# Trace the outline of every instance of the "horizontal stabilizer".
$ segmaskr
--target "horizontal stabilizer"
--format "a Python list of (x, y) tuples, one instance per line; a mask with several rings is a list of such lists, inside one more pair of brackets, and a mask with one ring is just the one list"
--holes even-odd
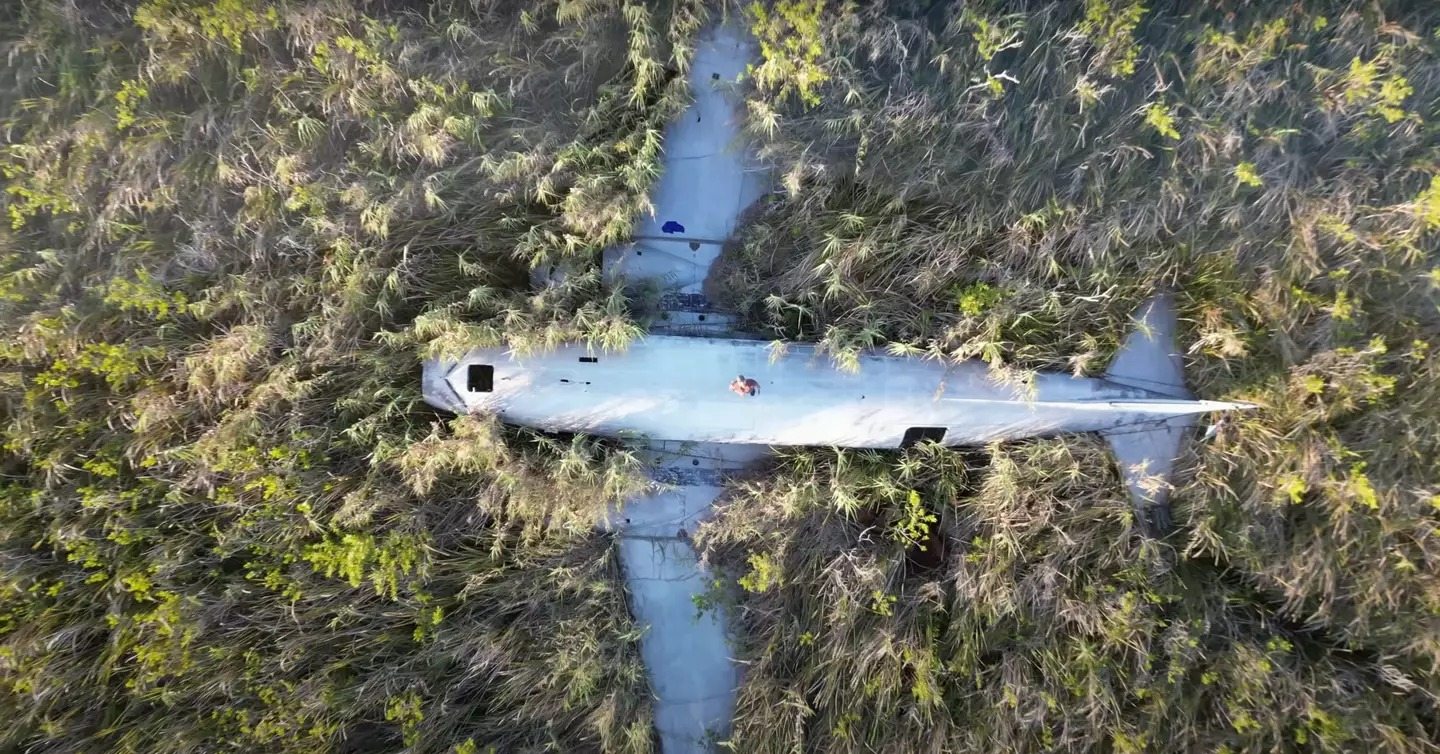
[(1118, 431), (1104, 434), (1112, 449), (1139, 521), (1154, 534), (1163, 534), (1171, 528), (1169, 498), (1171, 474), (1187, 431), (1193, 424), (1194, 416), (1185, 415), (1159, 422), (1130, 426)]
[(1185, 386), (1182, 359), (1176, 347), (1176, 316), (1172, 299), (1168, 294), (1161, 294), (1147, 301), (1135, 315), (1135, 330), (1131, 332), (1104, 377), (1112, 382), (1177, 398), (1191, 398)]

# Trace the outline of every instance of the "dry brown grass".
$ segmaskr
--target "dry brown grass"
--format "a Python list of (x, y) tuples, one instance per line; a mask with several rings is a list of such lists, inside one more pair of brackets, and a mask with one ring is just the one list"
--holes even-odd
[(584, 257), (628, 230), (657, 164), (648, 136), (685, 102), (684, 77), (665, 77), (706, 15), (699, 4), (461, 2), (387, 3), (149, 0), (136, 4), (27, 1), (0, 6), (0, 119), (8, 146), (0, 154), (0, 560), (0, 749), (32, 751), (653, 751), (648, 690), (610, 541), (591, 528), (598, 512), (638, 483), (633, 462), (624, 451), (588, 440), (537, 437), (473, 419), (447, 422), (419, 401), (419, 356), (477, 341), (529, 347), (568, 338), (615, 346), (637, 333), (623, 298), (604, 295), (591, 275), (536, 299), (528, 290), (528, 268), (560, 257)]
[[(1439, 15), (1421, 4), (1260, 5), (1147, 3), (1122, 24), (1134, 2), (1029, 2), (829, 7), (819, 30), (827, 81), (812, 107), (778, 87), (757, 92), (750, 112), (789, 193), (762, 213), (727, 268), (736, 305), (773, 334), (818, 340), (844, 365), (862, 347), (988, 360), (1000, 371), (1048, 368), (1098, 375), (1127, 329), (1133, 306), (1159, 287), (1178, 290), (1191, 383), (1203, 397), (1255, 401), (1262, 410), (1230, 421), (1186, 455), (1175, 498), (1180, 531), (1164, 543), (1138, 537), (1098, 442), (1079, 438), (1001, 446), (978, 453), (874, 457), (858, 482), (831, 451), (800, 454), (769, 480), (742, 491), (704, 538), (737, 576), (756, 570), (754, 554), (781, 580), (761, 594), (738, 593), (749, 673), (736, 728), (739, 751), (1188, 750), (1434, 750), (1440, 689), (1440, 543), (1435, 532), (1440, 426), (1434, 344), (1440, 343), (1436, 186)], [(938, 527), (945, 561), (925, 571), (890, 532), (909, 525), (906, 489), (916, 489)], [(931, 489), (947, 473), (958, 493)]]

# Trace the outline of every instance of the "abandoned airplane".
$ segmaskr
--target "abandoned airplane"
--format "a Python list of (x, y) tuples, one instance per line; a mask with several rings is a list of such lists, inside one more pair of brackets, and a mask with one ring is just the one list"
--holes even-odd
[[(738, 677), (719, 610), (696, 617), (695, 600), (710, 584), (685, 534), (706, 516), (729, 471), (743, 468), (775, 445), (899, 448), (924, 440), (959, 446), (1070, 432), (1099, 432), (1109, 441), (1137, 510), (1159, 528), (1167, 527), (1166, 482), (1189, 425), (1201, 414), (1245, 408), (1243, 404), (1196, 400), (1185, 388), (1180, 358), (1174, 349), (1175, 315), (1169, 298), (1160, 295), (1140, 308), (1135, 329), (1103, 377), (1038, 374), (1024, 389), (995, 383), (985, 364), (937, 362), (875, 354), (864, 356), (854, 373), (839, 370), (809, 344), (780, 347), (728, 334), (733, 320), (704, 299), (701, 284), (744, 210), (764, 194), (769, 178), (742, 140), (738, 104), (731, 88), (755, 53), (749, 39), (731, 26), (718, 26), (699, 45), (689, 72), (695, 101), (666, 132), (664, 170), (653, 196), (654, 213), (639, 222), (631, 242), (603, 253), (603, 274), (613, 285), (659, 285), (667, 323), (621, 353), (596, 353), (575, 345), (527, 358), (498, 349), (477, 349), (458, 361), (429, 360), (423, 367), (423, 393), (429, 404), (456, 413), (489, 412), (508, 422), (544, 430), (627, 438), (646, 450), (666, 485), (627, 503), (615, 528), (637, 622), (648, 627), (640, 645), (656, 698), (656, 724), (665, 753), (706, 751), (728, 731)], [(557, 272), (552, 268), (536, 278), (540, 285)]]

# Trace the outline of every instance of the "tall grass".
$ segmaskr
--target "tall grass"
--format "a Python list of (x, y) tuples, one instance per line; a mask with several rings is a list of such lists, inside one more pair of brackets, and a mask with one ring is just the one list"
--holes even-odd
[(1168, 748), (1190, 751), (1355, 750), (1434, 751), (1435, 699), (1426, 679), (1402, 668), (1386, 653), (1346, 645), (1330, 632), (1298, 621), (1250, 575), (1202, 558), (1179, 558), (1173, 547), (1141, 536), (1099, 441), (1054, 439), (961, 453), (931, 445), (896, 454), (804, 451), (785, 456), (771, 475), (735, 489), (719, 517), (698, 534), (713, 560), (736, 565), (742, 659), (747, 667), (732, 744), (741, 751), (1147, 751)]
[(487, 343), (534, 349), (565, 339), (618, 348), (638, 332), (623, 298), (607, 295), (589, 274), (535, 297), (527, 284), (531, 266), (588, 255), (627, 232), (658, 164), (654, 136), (687, 97), (681, 67), (707, 9), (686, 1), (658, 9), (625, 2), (366, 3), (155, 0), (129, 4), (25, 1), (0, 7), (0, 114), (7, 145), (0, 154), (0, 432), (0, 708), (7, 718), (0, 749), (34, 751), (653, 751), (648, 691), (610, 542), (592, 529), (599, 512), (643, 483), (628, 452), (583, 438), (538, 437), (473, 417), (446, 422), (419, 400), (420, 356)]
[[(1036, 367), (1099, 374), (1151, 291), (1177, 289), (1192, 384), (1202, 396), (1250, 399), (1263, 409), (1225, 422), (1186, 453), (1174, 498), (1180, 531), (1163, 542), (1140, 537), (1102, 445), (1092, 438), (1049, 439), (962, 452), (926, 447), (890, 454), (797, 450), (735, 490), (697, 540), (731, 576), (745, 675), (733, 744), (738, 751), (1435, 750), (1440, 684), (1435, 513), (1440, 481), (1437, 393), (1437, 12), (1424, 4), (1052, 3), (992, 0), (965, 4), (780, 2), (746, 13), (766, 49), (749, 94), (750, 122), (787, 191), (762, 207), (711, 283), (760, 330), (818, 341), (845, 367), (867, 346), (943, 359), (981, 357), (1010, 379)], [(510, 430), (478, 416), (448, 421), (422, 407), (417, 359), (491, 343), (527, 350), (575, 340), (618, 349), (640, 332), (622, 295), (602, 290), (593, 252), (625, 236), (658, 169), (663, 127), (686, 103), (685, 70), (699, 27), (723, 11), (698, 2), (441, 2), (437, 4), (156, 0), (108, 4), (25, 1), (0, 5), (0, 183), (0, 680), (1, 748), (31, 751), (653, 751), (648, 694), (611, 547), (591, 526), (601, 510), (641, 485), (634, 457), (614, 444)], [(530, 269), (565, 262), (576, 272), (540, 294), (528, 289)]]
[[(764, 81), (750, 100), (751, 123), (788, 192), (766, 205), (713, 282), (759, 329), (819, 341), (843, 367), (867, 346), (943, 359), (986, 358), (1003, 379), (1036, 367), (1099, 375), (1127, 330), (1132, 309), (1157, 288), (1178, 291), (1190, 383), (1204, 397), (1252, 400), (1262, 410), (1226, 420), (1184, 457), (1175, 497), (1180, 532), (1162, 543), (1139, 539), (1096, 442), (1080, 438), (1016, 444), (960, 455), (867, 457), (858, 481), (854, 457), (816, 450), (786, 459), (773, 479), (743, 489), (703, 537), (737, 579), (764, 568), (771, 590), (737, 592), (749, 670), (737, 724), (737, 750), (1212, 750), (1347, 749), (1434, 750), (1440, 677), (1435, 520), (1440, 430), (1434, 345), (1439, 341), (1435, 199), (1438, 13), (1425, 4), (1320, 2), (1286, 5), (1093, 1), (825, 5), (813, 35), (821, 57), (774, 44), (786, 67), (820, 66), (819, 99)], [(908, 489), (915, 489), (938, 527), (939, 563), (893, 533), (915, 530)]]

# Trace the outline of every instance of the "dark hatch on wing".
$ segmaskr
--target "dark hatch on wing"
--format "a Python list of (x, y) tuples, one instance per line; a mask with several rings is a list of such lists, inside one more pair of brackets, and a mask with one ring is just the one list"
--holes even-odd
[(900, 447), (909, 448), (921, 442), (928, 441), (943, 443), (947, 430), (942, 427), (910, 427), (905, 432)]

